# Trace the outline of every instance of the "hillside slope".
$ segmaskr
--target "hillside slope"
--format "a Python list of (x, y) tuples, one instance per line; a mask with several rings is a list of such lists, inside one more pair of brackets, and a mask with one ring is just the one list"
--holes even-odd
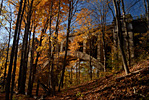
[(112, 99), (119, 100), (149, 100), (149, 60), (147, 60), (139, 63), (129, 70), (132, 72), (130, 74), (126, 76), (124, 74), (126, 73), (122, 72), (117, 72), (117, 73), (106, 76), (99, 79), (94, 80), (87, 83), (83, 84), (67, 89), (62, 90), (62, 92), (53, 97), (48, 97), (45, 99), (58, 100), (68, 100), (66, 99), (72, 100), (76, 99), (95, 100), (114, 100)]
[[(111, 74), (95, 80), (66, 89), (64, 89), (60, 92), (58, 92), (57, 91), (56, 96), (52, 97), (49, 96), (44, 99), (49, 100), (149, 100), (149, 58), (148, 60), (142, 61), (137, 64), (131, 68), (130, 69), (130, 74), (126, 76), (124, 71), (120, 72), (112, 73)], [(14, 95), (15, 99), (16, 100), (35, 100), (35, 98), (29, 98), (28, 96), (22, 95), (18, 94), (20, 95)], [(38, 100), (42, 100), (43, 99), (39, 99), (41, 96), (45, 94), (43, 90), (40, 88), (39, 92)], [(0, 100), (4, 100), (5, 98), (5, 93), (0, 93)], [(35, 88), (33, 91), (33, 95), (35, 95)]]

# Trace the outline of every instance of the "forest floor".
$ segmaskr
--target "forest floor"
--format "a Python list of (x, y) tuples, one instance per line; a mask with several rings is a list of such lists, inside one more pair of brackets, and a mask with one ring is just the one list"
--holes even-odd
[(130, 69), (130, 73), (131, 72), (129, 75), (125, 75), (125, 72), (119, 72), (109, 75), (103, 77), (99, 79), (94, 80), (87, 83), (83, 84), (70, 88), (62, 90), (62, 92), (57, 94), (55, 97), (48, 97), (45, 99), (58, 100), (72, 100), (81, 100), (79, 99), (86, 100), (149, 100), (149, 58), (148, 60), (140, 62)]
[[(149, 100), (149, 58), (148, 60), (142, 61), (130, 68), (130, 72), (131, 72), (128, 76), (127, 74), (126, 76), (124, 71), (113, 73), (110, 74), (98, 79), (82, 84), (62, 90), (61, 92), (57, 92), (56, 95), (57, 96), (49, 97), (49, 96), (44, 99), (47, 100), (81, 100), (79, 99), (86, 100)], [(13, 100), (35, 100), (35, 99), (20, 95), (15, 95), (15, 99)], [(4, 100), (4, 93), (0, 93), (0, 100)], [(43, 93), (42, 89), (41, 91), (40, 89), (39, 95), (42, 95)], [(32, 92), (34, 92), (33, 94), (36, 92), (34, 91)]]

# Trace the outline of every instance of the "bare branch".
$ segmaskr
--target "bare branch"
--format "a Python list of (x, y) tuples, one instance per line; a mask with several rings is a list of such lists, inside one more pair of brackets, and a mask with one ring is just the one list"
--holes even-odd
[(139, 0), (136, 1), (136, 2), (132, 4), (129, 8), (128, 8), (125, 10), (129, 13), (132, 7), (141, 1)]

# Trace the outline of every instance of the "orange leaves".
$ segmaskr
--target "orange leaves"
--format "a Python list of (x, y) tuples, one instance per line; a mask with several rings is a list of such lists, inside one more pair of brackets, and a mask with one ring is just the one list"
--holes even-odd
[(58, 35), (58, 41), (59, 43), (62, 42), (63, 38), (64, 39), (63, 35), (64, 37), (64, 33), (62, 33)]
[(70, 49), (72, 53), (76, 51), (79, 47), (79, 45), (77, 41), (72, 42), (69, 46), (69, 50)]
[(81, 25), (82, 24), (85, 22), (86, 24), (89, 20), (90, 22), (90, 17), (89, 16), (91, 13), (92, 12), (85, 8), (83, 9), (78, 13), (76, 13), (76, 18), (77, 16), (76, 21), (79, 22), (77, 23)]

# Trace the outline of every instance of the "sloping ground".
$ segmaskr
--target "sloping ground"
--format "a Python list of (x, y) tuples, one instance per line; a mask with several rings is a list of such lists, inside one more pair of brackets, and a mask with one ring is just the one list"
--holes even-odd
[[(94, 80), (87, 83), (82, 84), (77, 86), (71, 87), (73, 88), (63, 89), (61, 93), (56, 93), (57, 95), (53, 97), (46, 97), (46, 100), (78, 100), (82, 99), (87, 100), (149, 100), (149, 60), (144, 61), (140, 62), (129, 70), (132, 72), (132, 73), (126, 76), (125, 75), (124, 70), (123, 72), (119, 72), (112, 74), (106, 76), (99, 79)], [(34, 99), (24, 95), (15, 95), (15, 100), (36, 100)], [(0, 100), (4, 100), (4, 93), (0, 93)], [(44, 93), (43, 90), (40, 90), (39, 93), (40, 96), (45, 94)], [(35, 94), (35, 89), (33, 92), (34, 96)]]
[(48, 97), (45, 99), (58, 100), (64, 100), (62, 99), (68, 100), (66, 99), (72, 100), (76, 99), (95, 100), (133, 100), (149, 100), (149, 60), (141, 62), (140, 63), (136, 65), (132, 68), (130, 70), (132, 73), (126, 76), (124, 72), (118, 72), (114, 74), (109, 75), (99, 79), (91, 81), (91, 82), (67, 89), (62, 90), (62, 92), (57, 94), (57, 96), (52, 97)]
[[(34, 98), (28, 96), (27, 95), (19, 94), (14, 93), (13, 96), (12, 100), (37, 100), (35, 98), (41, 98), (42, 95), (44, 95), (44, 92), (42, 88), (39, 88), (38, 97), (35, 97), (36, 93), (36, 89), (34, 88), (32, 92), (32, 93), (34, 96)], [(4, 92), (0, 92), (0, 100), (5, 100), (5, 93)]]

